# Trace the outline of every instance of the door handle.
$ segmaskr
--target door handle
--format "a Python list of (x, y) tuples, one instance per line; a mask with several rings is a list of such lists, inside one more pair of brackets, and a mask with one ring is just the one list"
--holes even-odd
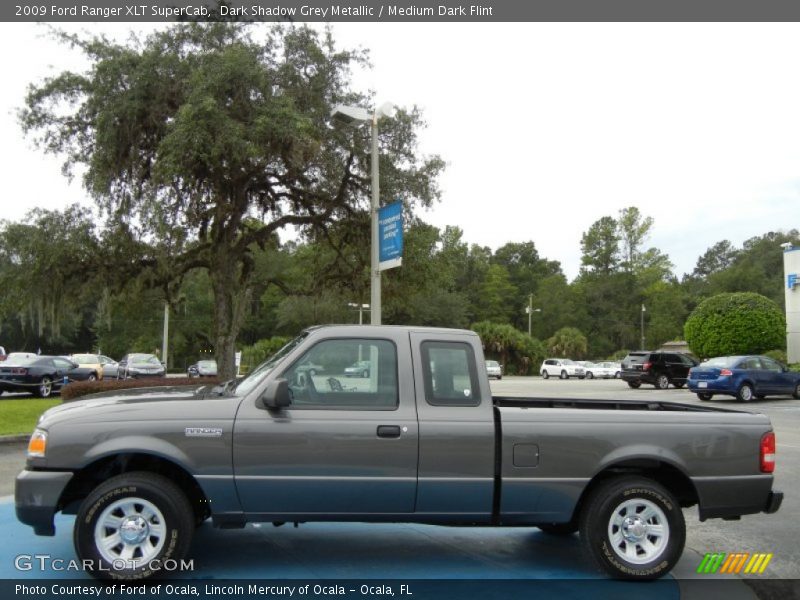
[(401, 429), (399, 426), (391, 425), (381, 425), (377, 427), (377, 436), (383, 438), (399, 438), (401, 434)]

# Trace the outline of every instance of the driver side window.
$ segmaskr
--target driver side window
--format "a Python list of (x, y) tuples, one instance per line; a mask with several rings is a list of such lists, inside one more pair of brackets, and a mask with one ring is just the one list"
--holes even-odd
[(336, 409), (393, 410), (398, 407), (398, 396), (397, 359), (394, 344), (387, 340), (365, 339), (333, 339), (322, 341), (316, 344), (290, 366), (282, 375), (289, 383), (292, 408)]

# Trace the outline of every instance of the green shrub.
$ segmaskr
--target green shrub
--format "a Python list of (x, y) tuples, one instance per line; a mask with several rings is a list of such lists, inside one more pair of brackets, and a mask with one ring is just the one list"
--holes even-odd
[(764, 353), (764, 355), (774, 359), (784, 364), (788, 363), (787, 362), (787, 355), (785, 351), (781, 350), (771, 350)]
[(220, 381), (216, 378), (170, 378), (161, 377), (157, 378), (146, 378), (119, 380), (111, 379), (96, 381), (73, 382), (62, 388), (61, 393), (62, 402), (69, 402), (90, 394), (103, 392), (137, 388), (184, 386), (216, 385)]
[(756, 293), (741, 292), (719, 294), (704, 301), (691, 313), (684, 326), (685, 339), (694, 354), (703, 358), (718, 356), (745, 354), (760, 354), (766, 351), (785, 346), (785, 338), (786, 324), (783, 312), (773, 301)]
[(245, 374), (249, 372), (274, 354), (288, 342), (291, 338), (279, 336), (275, 336), (271, 338), (260, 340), (254, 344), (243, 348), (242, 353), (241, 373)]

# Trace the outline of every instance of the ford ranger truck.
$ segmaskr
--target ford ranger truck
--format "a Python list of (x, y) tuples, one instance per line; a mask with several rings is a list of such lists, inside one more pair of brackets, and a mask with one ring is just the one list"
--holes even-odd
[[(776, 442), (769, 419), (761, 414), (657, 401), (622, 401), (492, 397), (479, 336), (470, 331), (392, 326), (327, 326), (308, 329), (245, 378), (216, 386), (133, 389), (102, 393), (45, 411), (31, 437), (26, 468), (16, 477), (16, 516), (40, 535), (54, 535), (54, 513), (76, 514), (73, 539), (77, 556), (97, 578), (142, 579), (158, 573), (158, 565), (188, 556), (195, 527), (209, 517), (217, 527), (242, 527), (251, 522), (366, 521), (471, 526), (528, 526), (566, 535), (578, 531), (584, 551), (599, 568), (615, 578), (652, 579), (667, 574), (680, 558), (685, 540), (684, 507), (697, 506), (700, 520), (777, 512), (784, 495), (772, 489)], [(358, 361), (369, 362), (369, 377), (346, 378), (344, 369)], [(323, 367), (314, 374), (303, 366), (309, 363)]]

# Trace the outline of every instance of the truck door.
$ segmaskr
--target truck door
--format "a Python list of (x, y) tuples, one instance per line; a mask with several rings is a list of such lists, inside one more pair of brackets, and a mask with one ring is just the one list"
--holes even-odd
[(410, 334), (418, 383), (416, 392), (420, 427), (419, 477), (416, 512), (433, 521), (460, 521), (489, 522), (492, 516), (494, 485), (495, 451), (495, 432), (491, 393), (483, 365), (478, 365), (477, 360), (483, 358), (477, 337), (454, 333), (419, 332)]
[(309, 517), (331, 515), (400, 514), (414, 512), (417, 481), (418, 429), (407, 334), (383, 329), (380, 337), (319, 339), (278, 375), (288, 380), (293, 399), (289, 408), (269, 411), (256, 407), (254, 402), (244, 402), (237, 416), (234, 439), (234, 468), (237, 488), (244, 511), (249, 514)]

